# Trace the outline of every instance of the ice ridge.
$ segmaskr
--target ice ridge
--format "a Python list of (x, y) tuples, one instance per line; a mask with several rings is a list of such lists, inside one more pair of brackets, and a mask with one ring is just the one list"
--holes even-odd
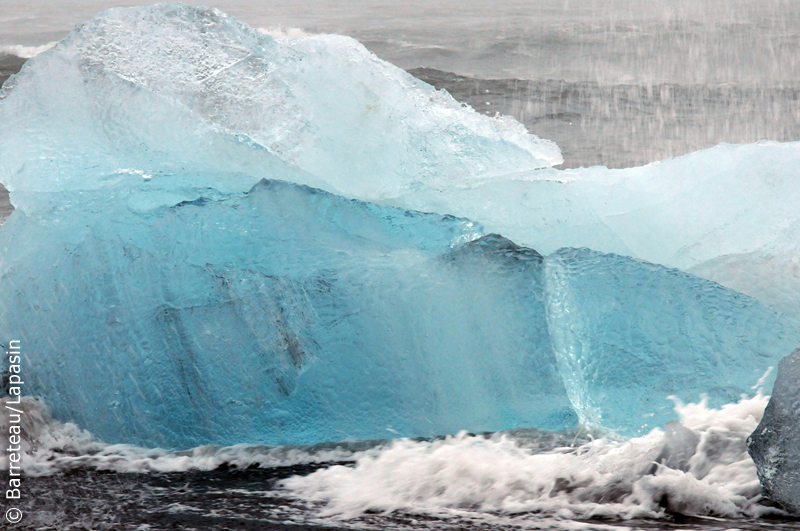
[(725, 145), (638, 168), (611, 170), (600, 167), (559, 171), (550, 167), (562, 160), (554, 143), (531, 136), (512, 118), (482, 116), (373, 55), (352, 39), (327, 34), (276, 40), (214, 9), (178, 4), (109, 10), (75, 29), (66, 40), (34, 58), (5, 86), (0, 113), (0, 176), (17, 208), (31, 209), (57, 192), (100, 188), (124, 177), (149, 176), (152, 187), (171, 191), (192, 187), (244, 192), (264, 177), (304, 184), (349, 197), (415, 210), (455, 215), (482, 222), (487, 229), (548, 255), (561, 247), (586, 247), (686, 270), (746, 294), (800, 318), (800, 281), (794, 272), (800, 259), (796, 246), (800, 143)]
[(5, 86), (0, 116), (4, 124), (0, 145), (2, 180), (13, 196), (16, 208), (31, 208), (23, 193), (96, 189), (120, 169), (134, 168), (158, 181), (170, 181), (175, 173), (191, 169), (246, 174), (205, 184), (195, 177), (191, 186), (214, 185), (245, 192), (261, 178), (275, 178), (268, 161), (274, 157), (297, 170), (290, 180), (358, 198), (390, 196), (422, 186), (460, 185), (509, 172), (546, 167), (562, 161), (556, 144), (528, 134), (523, 125), (510, 118), (489, 118), (461, 105), (449, 96), (374, 56), (352, 38), (321, 34), (294, 40), (276, 40), (215, 9), (179, 4), (160, 4), (155, 6), (111, 9), (80, 25), (54, 48), (35, 57)]
[[(467, 220), (382, 207), (283, 182), (262, 181), (247, 193), (216, 199), (204, 197), (142, 212), (121, 208), (101, 193), (83, 195), (87, 208), (42, 217), (15, 213), (1, 232), (0, 328), (4, 337), (18, 336), (28, 347), (28, 364), (33, 367), (28, 390), (46, 398), (57, 418), (73, 420), (107, 441), (178, 447), (249, 441), (277, 444), (409, 436), (429, 436), (461, 430), (490, 431), (530, 425), (559, 429), (577, 422), (550, 349), (543, 300), (541, 257), (495, 236), (479, 239), (481, 228)], [(35, 240), (35, 252), (18, 244)]]

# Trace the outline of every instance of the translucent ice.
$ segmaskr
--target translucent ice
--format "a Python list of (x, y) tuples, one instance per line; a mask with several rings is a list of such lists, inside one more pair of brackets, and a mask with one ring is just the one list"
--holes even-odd
[(706, 392), (715, 405), (743, 392), (800, 337), (800, 328), (787, 318), (745, 296), (684, 273), (622, 257), (583, 250), (563, 250), (547, 258), (496, 235), (482, 235), (480, 227), (466, 220), (375, 205), (292, 184), (264, 180), (247, 193), (223, 195), (202, 189), (195, 199), (147, 209), (129, 207), (148, 194), (148, 180), (116, 185), (110, 199), (104, 191), (84, 192), (72, 206), (29, 214), (17, 211), (0, 232), (0, 334), (21, 339), (28, 353), (27, 391), (45, 397), (59, 419), (75, 421), (107, 441), (182, 447), (208, 443), (310, 443), (331, 440), (434, 435), (462, 430), (491, 431), (521, 427), (566, 429), (579, 420), (628, 435), (672, 419), (669, 394), (687, 400)]
[(672, 403), (666, 398), (673, 395), (685, 402), (705, 394), (713, 408), (734, 402), (745, 393), (788, 351), (800, 342), (800, 327), (798, 323), (744, 295), (683, 272), (619, 256), (582, 249), (563, 249), (546, 258), (548, 322), (554, 348), (572, 403), (583, 420), (629, 435), (663, 425), (672, 418)]
[(800, 514), (800, 385), (800, 349), (780, 362), (774, 390), (761, 422), (748, 440), (748, 451), (755, 462), (764, 494), (794, 513)]
[[(6, 85), (0, 119), (5, 126), (0, 134), (0, 180), (11, 190), (17, 208), (29, 208), (23, 192), (98, 189), (108, 176), (131, 167), (156, 180), (177, 180), (174, 174), (191, 169), (241, 172), (225, 183), (214, 181), (213, 186), (245, 191), (262, 177), (275, 178), (269, 160), (274, 157), (296, 168), (293, 180), (355, 197), (381, 197), (425, 185), (470, 182), (513, 171), (545, 167), (562, 161), (554, 143), (529, 135), (521, 124), (509, 118), (490, 118), (463, 107), (452, 98), (378, 58), (353, 39), (337, 36), (315, 36), (293, 41), (277, 41), (216, 10), (181, 4), (164, 4), (142, 8), (112, 9), (79, 26), (53, 49), (34, 58)], [(192, 186), (210, 185), (193, 176)]]
[(112, 10), (77, 28), (63, 43), (33, 59), (4, 89), (0, 103), (0, 175), (17, 209), (0, 231), (0, 340), (23, 339), (31, 368), (27, 390), (45, 397), (59, 419), (75, 421), (107, 440), (171, 446), (242, 442), (279, 443), (426, 435), (523, 427), (570, 428), (580, 419), (627, 435), (670, 419), (668, 394), (689, 401), (706, 392), (715, 405), (734, 399), (800, 340), (797, 322), (752, 299), (678, 271), (616, 255), (567, 249), (542, 257), (564, 246), (585, 246), (687, 268), (773, 249), (792, 257), (791, 236), (796, 217), (798, 144), (724, 147), (642, 168), (613, 172), (601, 168), (559, 172), (548, 166), (561, 160), (554, 144), (530, 136), (513, 120), (486, 118), (374, 57), (351, 39), (325, 35), (278, 43), (215, 10), (179, 4)]
[(584, 247), (620, 254), (690, 271), (747, 294), (800, 317), (800, 278), (796, 272), (800, 257), (796, 244), (800, 215), (796, 205), (800, 203), (800, 143), (739, 145), (726, 145), (637, 168), (610, 170), (601, 167), (559, 171), (551, 169), (490, 180), (468, 189), (451, 189), (446, 193), (421, 191), (394, 199), (393, 204), (426, 211), (446, 212), (482, 222), (488, 229), (547, 254), (561, 247)]
[(380, 207), (289, 184), (263, 181), (246, 194), (220, 199), (202, 197), (143, 213), (115, 207), (116, 200), (85, 193), (86, 209), (39, 217), (15, 214), (1, 231), (0, 329), (4, 336), (22, 339), (28, 353), (28, 392), (45, 397), (58, 418), (72, 420), (108, 441), (184, 447), (213, 442), (311, 443), (332, 440), (436, 435), (466, 429), (484, 432), (532, 425), (561, 430), (577, 422), (550, 347), (545, 317), (541, 255), (495, 236), (478, 237), (481, 229), (463, 220)]
[[(326, 35), (276, 41), (214, 9), (174, 4), (108, 11), (76, 29), (63, 43), (31, 60), (22, 72), (8, 83), (0, 110), (0, 181), (9, 187), (15, 207), (29, 209), (48, 198), (31, 193), (95, 189), (117, 179), (151, 178), (153, 188), (211, 187), (223, 192), (247, 190), (261, 178), (278, 179), (314, 186), (337, 194), (414, 210), (456, 215), (481, 222), (490, 230), (546, 254), (562, 247), (587, 247), (688, 270), (800, 317), (800, 278), (795, 272), (800, 256), (793, 244), (798, 222), (800, 143), (726, 145), (642, 167), (620, 170), (597, 168), (558, 171), (548, 166), (562, 160), (555, 144), (529, 135), (514, 119), (484, 117), (371, 54), (351, 38)], [(215, 176), (203, 182), (201, 174)]]

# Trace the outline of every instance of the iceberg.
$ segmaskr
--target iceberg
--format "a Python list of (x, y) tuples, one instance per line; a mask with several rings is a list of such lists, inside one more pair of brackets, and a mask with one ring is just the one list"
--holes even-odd
[(766, 142), (747, 145), (724, 145), (637, 168), (611, 170), (601, 167), (564, 170), (549, 169), (515, 174), (481, 182), (470, 188), (453, 188), (445, 192), (423, 190), (392, 199), (391, 204), (424, 211), (445, 212), (482, 222), (487, 229), (548, 254), (562, 247), (587, 248), (623, 255), (687, 271), (754, 297), (775, 308), (800, 317), (800, 276), (796, 273), (800, 257), (796, 244), (800, 219), (796, 206), (800, 200), (800, 142), (784, 143)]
[[(400, 69), (378, 59), (354, 39), (329, 34), (282, 42), (251, 28), (215, 9), (179, 4), (162, 4), (148, 7), (112, 9), (77, 27), (59, 44), (31, 60), (4, 85), (0, 113), (0, 172), (17, 208), (33, 208), (25, 194), (98, 189), (121, 169), (133, 169), (175, 188), (179, 175), (193, 175), (189, 186), (227, 186), (229, 190), (246, 191), (262, 178), (275, 178), (273, 159), (296, 170), (288, 180), (356, 198), (388, 196), (418, 187), (473, 182), (512, 171), (547, 167), (562, 160), (556, 144), (531, 135), (514, 119), (485, 117)], [(204, 183), (194, 173), (213, 172), (214, 181)], [(221, 171), (231, 175), (225, 183), (218, 181)]]
[(689, 269), (720, 262), (714, 276), (734, 270), (726, 261), (769, 250), (791, 256), (793, 177), (786, 169), (799, 155), (796, 143), (724, 147), (632, 170), (554, 170), (561, 159), (556, 145), (530, 135), (513, 119), (484, 117), (367, 52), (353, 39), (328, 35), (276, 41), (215, 10), (176, 3), (139, 8), (113, 9), (78, 27), (62, 42), (28, 62), (0, 93), (0, 176), (16, 209), (0, 230), (0, 341), (23, 340), (28, 366), (27, 391), (44, 397), (58, 419), (73, 421), (107, 441), (179, 448), (209, 443), (298, 443), (504, 430), (526, 427), (566, 430), (589, 424), (627, 436), (672, 419), (667, 396), (689, 401), (704, 392), (715, 405), (737, 398), (800, 340), (798, 320), (772, 308), (771, 294), (744, 280), (758, 300), (664, 265)]
[[(0, 180), (10, 189), (15, 208), (31, 209), (55, 192), (98, 189), (123, 175), (150, 177), (153, 188), (211, 187), (223, 192), (245, 192), (262, 178), (304, 184), (340, 195), (409, 210), (455, 215), (482, 223), (489, 230), (547, 255), (562, 247), (590, 248), (690, 271), (800, 318), (800, 279), (795, 272), (800, 256), (794, 244), (797, 228), (799, 142), (725, 145), (637, 168), (610, 171), (606, 167), (554, 170), (562, 160), (556, 144), (534, 137), (510, 117), (485, 117), (371, 54), (352, 38), (317, 34), (295, 39), (273, 39), (214, 9), (178, 4), (162, 5), (110, 10), (79, 26), (54, 48), (35, 57), (4, 86), (0, 111)], [(199, 175), (214, 176), (204, 183)]]
[(773, 393), (760, 423), (748, 439), (748, 451), (755, 462), (763, 493), (772, 500), (777, 502), (791, 512), (800, 515), (800, 389), (797, 384), (800, 380), (800, 349), (780, 361)]
[(799, 325), (748, 297), (681, 272), (627, 258), (584, 250), (565, 249), (545, 258), (467, 220), (376, 205), (285, 182), (262, 180), (247, 192), (224, 195), (205, 189), (197, 198), (145, 209), (129, 207), (149, 194), (148, 181), (139, 180), (106, 191), (84, 192), (71, 206), (33, 215), (17, 211), (0, 231), (0, 336), (21, 340), (27, 353), (27, 391), (45, 398), (57, 419), (74, 421), (104, 440), (173, 448), (243, 442), (277, 444), (440, 435), (466, 429), (475, 432), (531, 427), (566, 431), (582, 423), (628, 436), (675, 417), (666, 396), (689, 400), (705, 392), (714, 403), (723, 403), (743, 392), (800, 337)]

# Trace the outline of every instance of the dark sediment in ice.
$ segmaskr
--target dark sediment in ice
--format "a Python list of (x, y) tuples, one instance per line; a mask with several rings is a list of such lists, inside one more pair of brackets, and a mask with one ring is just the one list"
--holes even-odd
[(772, 396), (760, 424), (748, 440), (748, 450), (756, 464), (759, 478), (765, 495), (791, 512), (800, 515), (800, 348), (780, 362), (777, 377)]

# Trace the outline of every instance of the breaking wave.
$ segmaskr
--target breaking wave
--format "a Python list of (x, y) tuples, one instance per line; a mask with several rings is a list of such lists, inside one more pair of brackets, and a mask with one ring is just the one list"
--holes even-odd
[(508, 434), (496, 434), (488, 437), (462, 434), (435, 441), (398, 440), (375, 452), (358, 457), (354, 466), (333, 466), (302, 477), (294, 477), (284, 481), (283, 486), (292, 493), (307, 500), (324, 503), (324, 514), (350, 519), (368, 512), (395, 511), (433, 513), (460, 511), (499, 514), (543, 513), (571, 519), (600, 517), (659, 518), (670, 512), (696, 516), (757, 517), (777, 510), (763, 505), (754, 464), (746, 452), (746, 439), (759, 422), (769, 398), (759, 394), (716, 409), (708, 408), (705, 402), (675, 405), (681, 420), (627, 441), (599, 438), (574, 447), (567, 446), (540, 453), (526, 446), (526, 442)]
[(262, 28), (258, 28), (258, 31), (263, 34), (281, 40), (292, 40), (307, 37), (313, 35), (313, 33), (305, 32), (302, 28), (298, 28), (275, 26), (276, 27)]
[(42, 399), (23, 397), (25, 439), (23, 465), (26, 476), (38, 477), (85, 469), (123, 473), (169, 473), (195, 470), (209, 471), (221, 468), (272, 468), (311, 464), (328, 465), (306, 476), (294, 476), (279, 483), (277, 494), (312, 505), (320, 517), (343, 521), (374, 513), (424, 514), (436, 517), (511, 518), (517, 521), (531, 514), (570, 519), (605, 518), (662, 518), (669, 514), (734, 518), (751, 518), (785, 513), (763, 502), (754, 464), (746, 451), (746, 439), (759, 423), (769, 398), (760, 392), (715, 410), (704, 401), (686, 404), (676, 401), (675, 410), (680, 419), (640, 437), (625, 440), (584, 430), (568, 433), (521, 430), (490, 434), (460, 434), (429, 440), (368, 441), (308, 446), (203, 446), (181, 452), (104, 443), (73, 424), (54, 421)]
[(0, 45), (0, 56), (5, 55), (13, 55), (25, 59), (30, 59), (54, 47), (58, 43), (54, 41), (41, 45), (36, 46), (14, 45)]

